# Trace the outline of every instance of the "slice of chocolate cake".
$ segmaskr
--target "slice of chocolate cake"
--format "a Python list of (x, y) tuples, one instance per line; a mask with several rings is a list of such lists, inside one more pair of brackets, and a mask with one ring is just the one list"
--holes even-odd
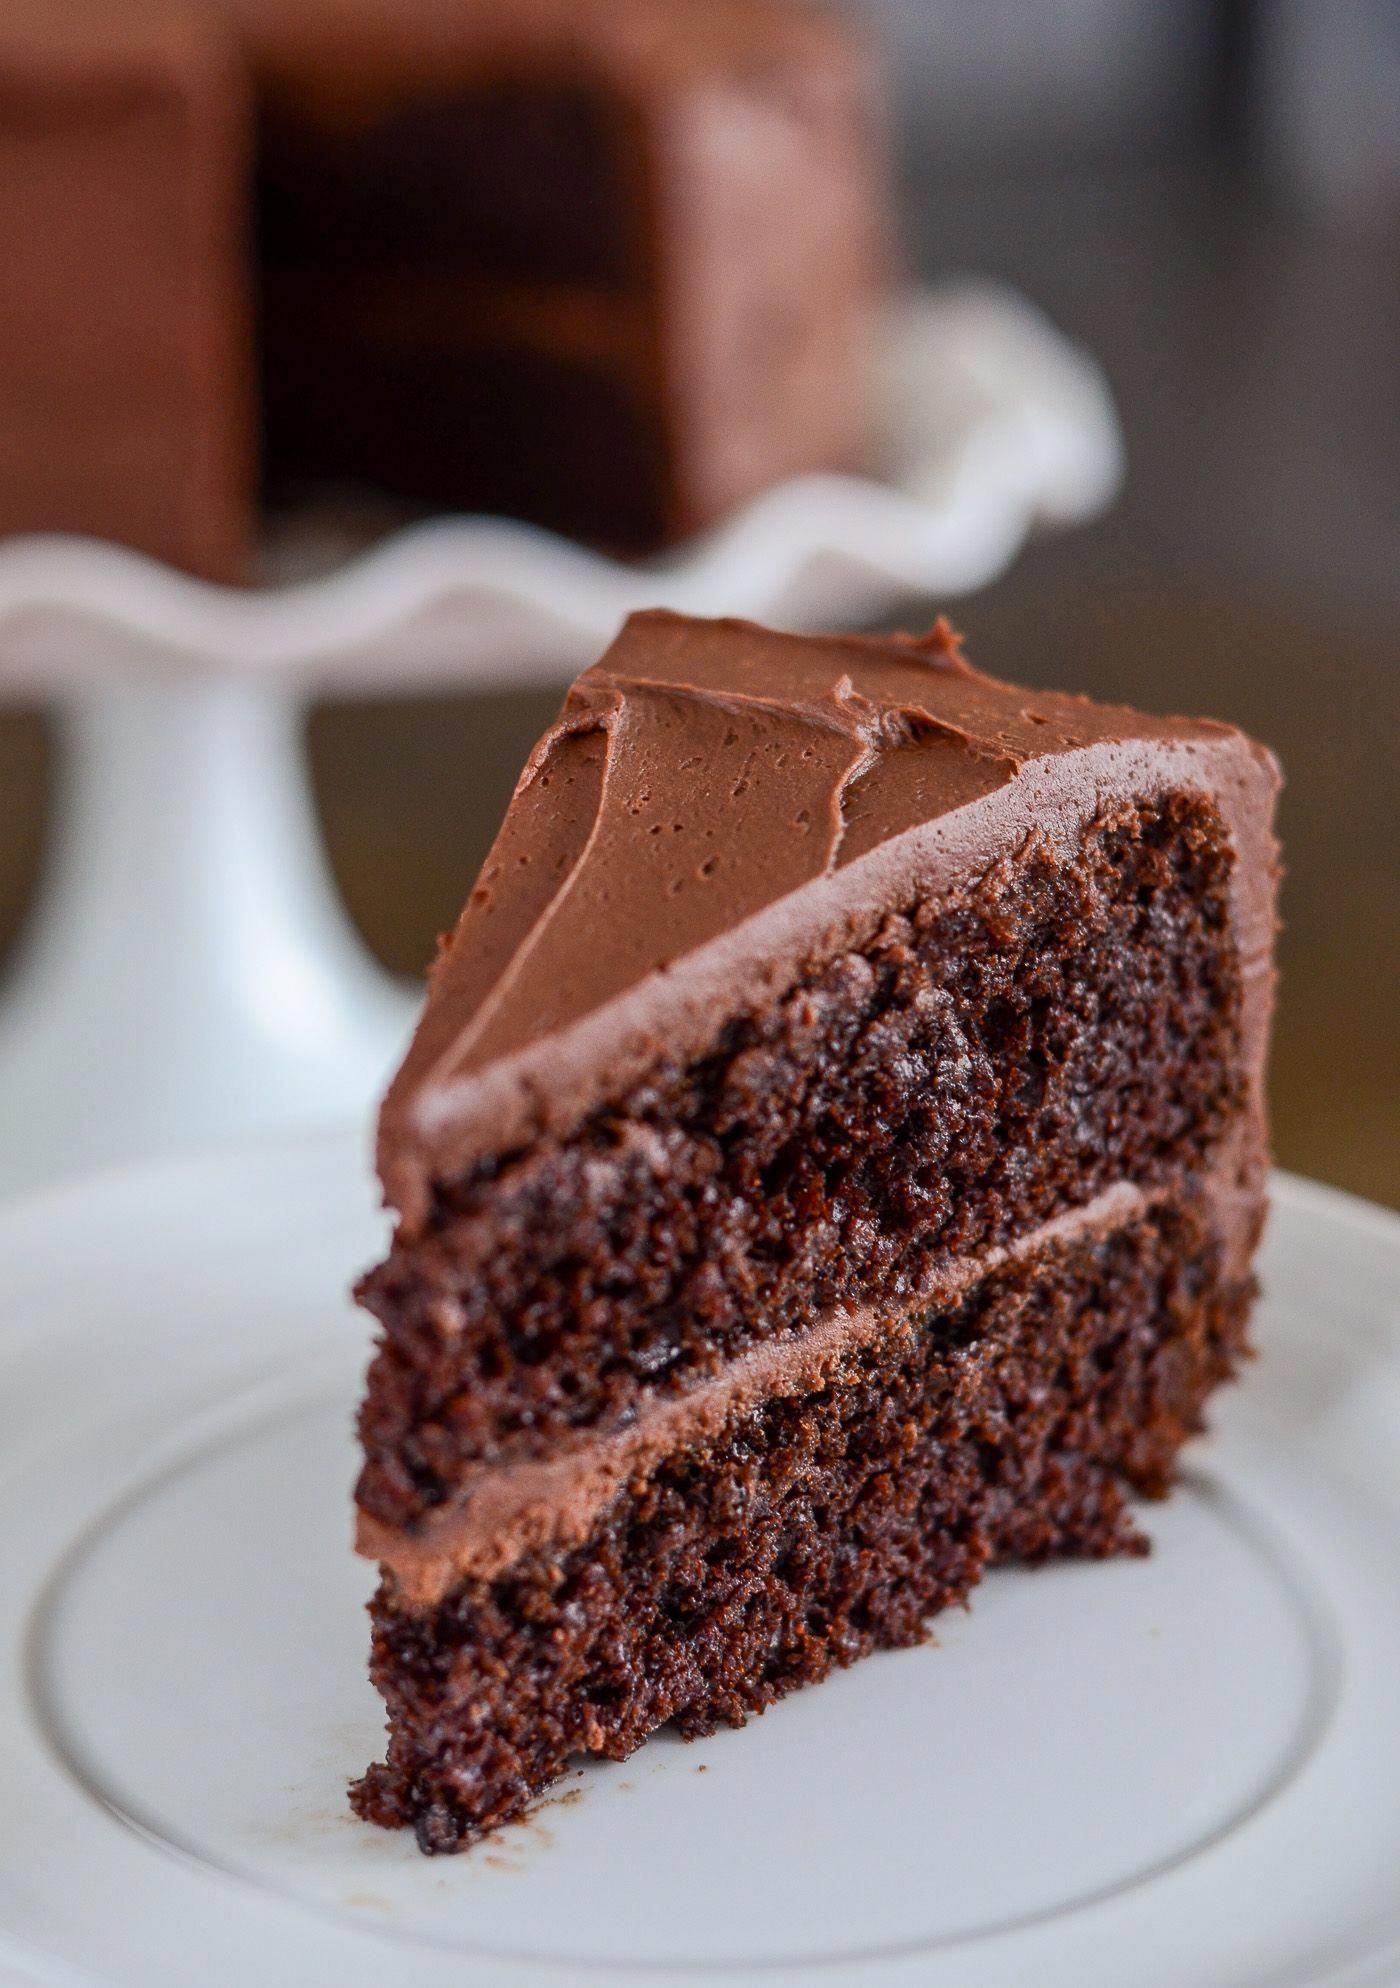
[(1142, 1550), (1127, 1495), (1165, 1493), (1178, 1449), (1242, 1353), (1264, 1194), (1262, 1072), (1272, 987), (1275, 762), (1235, 730), (1016, 689), (972, 672), (944, 624), (925, 640), (787, 637), (746, 625), (642, 614), (578, 684), (528, 764), (490, 859), (432, 975), (427, 1012), (382, 1113), (379, 1168), (399, 1223), (391, 1254), (361, 1288), (383, 1329), (362, 1414), (359, 1546), (381, 1563), (372, 1671), (389, 1707), (389, 1754), (353, 1790), (359, 1813), (449, 1851), (519, 1812), (577, 1754), (623, 1757), (663, 1721), (700, 1735), (876, 1648), (908, 1644), (993, 1561)]

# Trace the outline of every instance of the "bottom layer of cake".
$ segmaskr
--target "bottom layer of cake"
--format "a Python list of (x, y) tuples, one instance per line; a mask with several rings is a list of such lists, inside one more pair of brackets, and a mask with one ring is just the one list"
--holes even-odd
[(1168, 1489), (1176, 1453), (1243, 1349), (1250, 1287), (1223, 1281), (1214, 1230), (1202, 1214), (1177, 1206), (994, 1271), (950, 1309), (927, 1312), (854, 1349), (822, 1389), (749, 1407), (701, 1445), (678, 1450), (612, 1501), (588, 1541), (564, 1554), (527, 1557), (497, 1580), (463, 1582), (434, 1606), (405, 1606), (387, 1575), (374, 1602), (373, 1676), (389, 1707), (389, 1753), (351, 1791), (358, 1813), (385, 1826), (413, 1825), (424, 1851), (453, 1851), (520, 1813), (579, 1753), (621, 1758), (668, 1720), (689, 1737), (743, 1721), (788, 1691), (876, 1649), (916, 1643), (929, 1615), (964, 1597), (991, 1561), (1144, 1551), (1125, 1504), (1129, 1489), (1154, 1497)]

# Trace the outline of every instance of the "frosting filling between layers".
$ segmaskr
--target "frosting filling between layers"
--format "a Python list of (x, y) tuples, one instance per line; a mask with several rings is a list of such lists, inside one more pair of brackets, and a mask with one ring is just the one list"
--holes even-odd
[(415, 1533), (398, 1530), (362, 1511), (358, 1517), (357, 1551), (379, 1561), (392, 1578), (397, 1603), (429, 1608), (462, 1579), (497, 1579), (528, 1553), (574, 1548), (587, 1538), (596, 1521), (620, 1490), (679, 1448), (717, 1435), (731, 1417), (769, 1398), (811, 1393), (826, 1385), (850, 1353), (884, 1336), (914, 1333), (918, 1313), (956, 1301), (995, 1270), (1058, 1244), (1122, 1226), (1170, 1194), (1153, 1194), (1126, 1180), (1115, 1183), (1086, 1204), (1060, 1214), (1011, 1242), (992, 1247), (944, 1269), (895, 1313), (884, 1307), (830, 1310), (800, 1333), (750, 1348), (685, 1396), (648, 1402), (626, 1428), (579, 1439), (550, 1458), (484, 1467), (459, 1497)]

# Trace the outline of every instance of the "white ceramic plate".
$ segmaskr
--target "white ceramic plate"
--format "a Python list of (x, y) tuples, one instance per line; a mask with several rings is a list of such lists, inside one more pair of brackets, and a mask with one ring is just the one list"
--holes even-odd
[(546, 1982), (672, 1981), (996, 1988), (1358, 1988), (1400, 1976), (1400, 1222), (1307, 1183), (1281, 1179), (1265, 1256), (1259, 1363), (1227, 1398), (1173, 1502), (1147, 1516), (1156, 1549), (1147, 1561), (995, 1573), (925, 1649), (875, 1658), (781, 1704), (746, 1730), (687, 1747), (661, 1735), (625, 1765), (589, 1767), (531, 1819), (461, 1858), (434, 1860), (349, 1816), (343, 1786), (380, 1747), (381, 1711), (364, 1675), (369, 1570), (349, 1554), (350, 1421), (368, 1336), (341, 1291), (382, 1239), (359, 1140), (339, 1135), (150, 1166), (13, 1203), (0, 1217), (0, 1555), (7, 1595), (0, 1700), (0, 1955), (24, 1980), (213, 1988), (521, 1988)]

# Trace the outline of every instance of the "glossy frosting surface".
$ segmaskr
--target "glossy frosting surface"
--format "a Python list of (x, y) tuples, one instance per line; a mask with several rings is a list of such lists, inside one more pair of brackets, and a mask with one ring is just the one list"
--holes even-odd
[(1117, 798), (1186, 785), (1216, 796), (1239, 850), (1235, 914), (1246, 973), (1257, 981), (1245, 1034), (1263, 1043), (1274, 865), (1269, 819), (1278, 773), (1269, 754), (1230, 728), (1210, 721), (1153, 718), (1073, 696), (1017, 689), (971, 670), (946, 622), (922, 638), (792, 637), (735, 621), (700, 621), (656, 611), (632, 617), (606, 657), (582, 675), (525, 768), (500, 834), (458, 925), (433, 969), (424, 1019), (382, 1114), (380, 1162), (388, 1197), (411, 1225), (422, 1214), (430, 1180), (500, 1147), (570, 1127), (607, 1092), (657, 1058), (701, 1048), (733, 1005), (768, 998), (816, 959), (867, 936), (887, 906), (968, 884), (1040, 833), (1068, 848), (1088, 820)]

